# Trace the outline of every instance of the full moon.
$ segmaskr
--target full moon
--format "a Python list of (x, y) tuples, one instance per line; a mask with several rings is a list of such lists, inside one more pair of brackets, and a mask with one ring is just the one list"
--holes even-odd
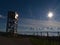
[(53, 17), (53, 13), (51, 12), (49, 12), (48, 15), (49, 18), (52, 18)]

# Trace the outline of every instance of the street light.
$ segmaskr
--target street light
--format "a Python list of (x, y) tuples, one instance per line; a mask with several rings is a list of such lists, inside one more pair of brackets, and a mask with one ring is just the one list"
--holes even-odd
[(15, 19), (17, 19), (18, 18), (18, 14), (16, 12), (15, 14)]

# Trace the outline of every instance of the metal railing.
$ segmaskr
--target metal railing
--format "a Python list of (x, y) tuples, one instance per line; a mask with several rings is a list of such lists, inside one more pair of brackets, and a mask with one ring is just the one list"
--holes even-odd
[(57, 31), (20, 31), (19, 34), (26, 35), (31, 35), (42, 36), (60, 36), (60, 32), (59, 31), (55, 32)]

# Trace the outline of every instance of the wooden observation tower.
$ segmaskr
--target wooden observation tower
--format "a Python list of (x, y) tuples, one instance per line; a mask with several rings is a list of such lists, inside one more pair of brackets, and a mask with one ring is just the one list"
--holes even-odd
[(18, 13), (13, 11), (9, 11), (8, 14), (7, 19), (7, 23), (6, 32), (11, 35), (14, 36), (17, 34), (17, 30), (18, 22)]

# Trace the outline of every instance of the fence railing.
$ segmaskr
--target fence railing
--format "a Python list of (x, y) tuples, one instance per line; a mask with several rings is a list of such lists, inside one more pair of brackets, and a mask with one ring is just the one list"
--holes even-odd
[(32, 35), (43, 36), (60, 36), (60, 32), (58, 30), (57, 32), (53, 31), (33, 31), (35, 32), (31, 31), (20, 31), (17, 33), (24, 35)]

